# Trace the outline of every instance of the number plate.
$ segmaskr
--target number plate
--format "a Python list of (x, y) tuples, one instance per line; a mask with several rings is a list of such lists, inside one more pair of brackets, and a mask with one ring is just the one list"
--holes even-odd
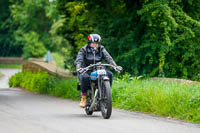
[(97, 71), (98, 75), (106, 75), (106, 71), (104, 70), (99, 70)]

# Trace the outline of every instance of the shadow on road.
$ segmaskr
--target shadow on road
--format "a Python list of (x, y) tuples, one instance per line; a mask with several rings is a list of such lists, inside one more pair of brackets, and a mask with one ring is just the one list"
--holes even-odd
[(96, 113), (98, 114), (89, 115), (83, 114), (58, 114), (53, 116), (60, 119), (78, 119), (82, 118), (87, 119), (98, 119), (96, 118), (100, 119), (104, 119), (103, 118), (100, 113)]

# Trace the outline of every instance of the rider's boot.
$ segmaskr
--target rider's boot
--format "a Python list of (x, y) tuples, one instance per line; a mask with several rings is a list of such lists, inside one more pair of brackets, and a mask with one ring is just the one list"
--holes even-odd
[(86, 96), (82, 96), (80, 104), (80, 107), (84, 108), (86, 105)]

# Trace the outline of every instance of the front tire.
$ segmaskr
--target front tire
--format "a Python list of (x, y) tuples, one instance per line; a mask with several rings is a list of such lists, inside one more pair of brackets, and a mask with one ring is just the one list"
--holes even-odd
[(109, 81), (104, 81), (102, 87), (102, 99), (100, 103), (101, 107), (101, 111), (102, 115), (104, 118), (105, 119), (109, 119), (111, 115), (112, 111), (112, 96), (111, 92), (110, 83)]
[(93, 113), (93, 111), (89, 111), (89, 109), (91, 105), (92, 101), (91, 100), (91, 90), (89, 90), (87, 96), (88, 94), (86, 104), (85, 111), (87, 115), (92, 115)]
[(93, 113), (93, 111), (89, 111), (89, 106), (86, 106), (86, 107), (85, 111), (87, 115), (92, 115)]

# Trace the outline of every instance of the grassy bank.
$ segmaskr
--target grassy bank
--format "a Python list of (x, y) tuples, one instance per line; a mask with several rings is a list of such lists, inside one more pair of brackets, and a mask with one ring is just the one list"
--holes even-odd
[(185, 120), (193, 122), (200, 122), (200, 85), (194, 85), (182, 84), (175, 82), (160, 81), (144, 80), (135, 80), (128, 82), (124, 82), (123, 80), (119, 80), (114, 82), (113, 89), (112, 88), (114, 106), (120, 108), (134, 111), (138, 111), (152, 113), (160, 116), (164, 116), (169, 117)]
[[(198, 123), (200, 123), (200, 85), (194, 85), (182, 84), (175, 82), (158, 81), (146, 80), (133, 80), (129, 81), (121, 80), (115, 80), (112, 88), (113, 100), (113, 105), (118, 108), (155, 114), (160, 116), (171, 117)], [(76, 78), (72, 78), (67, 80), (60, 80), (50, 76), (46, 73), (41, 73), (33, 74), (29, 72), (23, 72), (25, 73), (20, 72), (11, 78), (9, 84), (11, 86), (18, 86), (34, 92), (47, 93), (54, 96), (58, 96), (63, 98), (80, 99), (76, 95), (80, 94), (80, 92), (76, 90), (77, 80)]]
[(0, 70), (0, 79), (2, 76), (2, 74)]
[(0, 68), (9, 68), (18, 69), (22, 69), (22, 65), (10, 65), (4, 64), (0, 64)]

